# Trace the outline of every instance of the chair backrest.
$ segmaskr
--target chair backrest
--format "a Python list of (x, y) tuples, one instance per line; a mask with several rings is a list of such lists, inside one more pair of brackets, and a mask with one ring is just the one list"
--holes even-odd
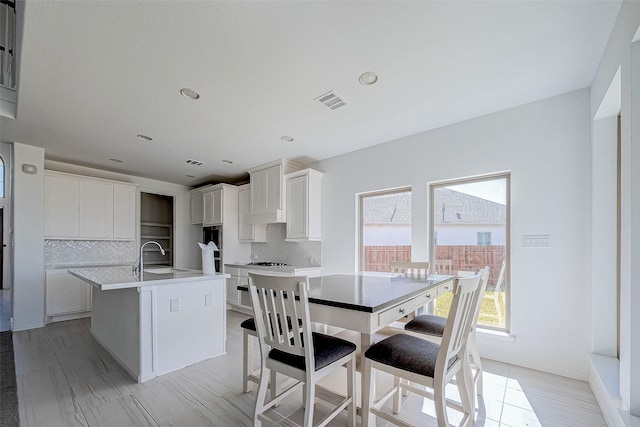
[(277, 349), (298, 356), (304, 356), (307, 372), (315, 372), (315, 365), (313, 343), (308, 301), (308, 278), (304, 276), (283, 276), (249, 273), (249, 288), (262, 358), (266, 359), (269, 349)]
[(391, 272), (398, 273), (402, 273), (407, 276), (418, 277), (424, 277), (428, 276), (429, 272), (429, 262), (411, 262), (395, 261), (391, 261), (390, 266)]
[(446, 373), (451, 366), (452, 360), (462, 360), (466, 355), (467, 350), (466, 345), (470, 332), (478, 303), (479, 295), (479, 286), (481, 278), (481, 274), (479, 273), (471, 277), (457, 278), (453, 298), (443, 334), (439, 352), (436, 363), (436, 372)]
[(458, 270), (457, 273), (457, 277), (468, 277), (473, 276), (477, 273), (473, 271), (463, 270)]
[(490, 269), (489, 266), (485, 266), (484, 268), (479, 270), (480, 277), (480, 282), (478, 290), (478, 301), (476, 305), (475, 314), (473, 320), (472, 327), (476, 328), (475, 327), (477, 323), (481, 309), (482, 301), (484, 297), (489, 276)]
[(506, 257), (503, 261), (501, 268), (495, 287), (495, 293), (498, 294), (498, 293), (503, 291), (505, 280), (506, 261)]
[(440, 275), (452, 275), (452, 272), (453, 260), (449, 259), (442, 259), (438, 260), (435, 260), (434, 264), (434, 273), (436, 273)]

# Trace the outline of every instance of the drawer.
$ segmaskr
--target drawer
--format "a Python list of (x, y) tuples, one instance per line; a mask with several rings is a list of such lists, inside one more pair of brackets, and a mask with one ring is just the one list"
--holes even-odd
[(428, 303), (436, 298), (439, 294), (439, 288), (437, 289), (432, 289), (415, 297), (416, 306), (418, 307), (426, 305)]
[(452, 281), (450, 281), (438, 287), (437, 294), (437, 295), (441, 295), (445, 293), (449, 292), (453, 290), (454, 282)]
[(415, 299), (412, 298), (394, 306), (384, 311), (379, 313), (378, 318), (378, 326), (386, 326), (400, 318), (410, 313), (415, 310)]

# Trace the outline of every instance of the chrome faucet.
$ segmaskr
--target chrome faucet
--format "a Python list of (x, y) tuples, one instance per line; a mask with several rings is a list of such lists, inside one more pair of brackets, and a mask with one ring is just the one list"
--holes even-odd
[(139, 271), (142, 276), (143, 272), (143, 249), (146, 245), (151, 243), (157, 245), (159, 248), (162, 255), (165, 255), (165, 251), (161, 245), (158, 242), (154, 241), (148, 241), (143, 244), (142, 244), (140, 248), (139, 267)]

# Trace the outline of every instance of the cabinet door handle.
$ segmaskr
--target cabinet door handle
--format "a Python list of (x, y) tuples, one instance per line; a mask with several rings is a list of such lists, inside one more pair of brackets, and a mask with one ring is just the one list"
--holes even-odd
[(404, 314), (405, 313), (405, 309), (404, 308), (400, 308), (399, 311), (400, 314)]

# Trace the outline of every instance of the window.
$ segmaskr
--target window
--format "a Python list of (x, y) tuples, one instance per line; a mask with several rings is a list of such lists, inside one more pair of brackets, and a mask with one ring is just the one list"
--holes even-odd
[(491, 232), (478, 232), (477, 235), (477, 245), (480, 246), (487, 245), (491, 245)]
[[(477, 271), (485, 266), (490, 266), (490, 273), (478, 323), (484, 327), (499, 330), (507, 330), (509, 315), (508, 260), (509, 248), (508, 234), (509, 220), (509, 175), (502, 174), (478, 178), (452, 181), (430, 185), (430, 198), (432, 213), (430, 220), (431, 238), (431, 262), (433, 266), (444, 265), (451, 266), (451, 275), (457, 275), (458, 271)], [(447, 316), (452, 296), (445, 294), (436, 299), (434, 310), (438, 316)]]
[(390, 261), (411, 261), (411, 188), (401, 189), (362, 194), (359, 197), (359, 220), (360, 224), (359, 231), (359, 271), (390, 272)]

